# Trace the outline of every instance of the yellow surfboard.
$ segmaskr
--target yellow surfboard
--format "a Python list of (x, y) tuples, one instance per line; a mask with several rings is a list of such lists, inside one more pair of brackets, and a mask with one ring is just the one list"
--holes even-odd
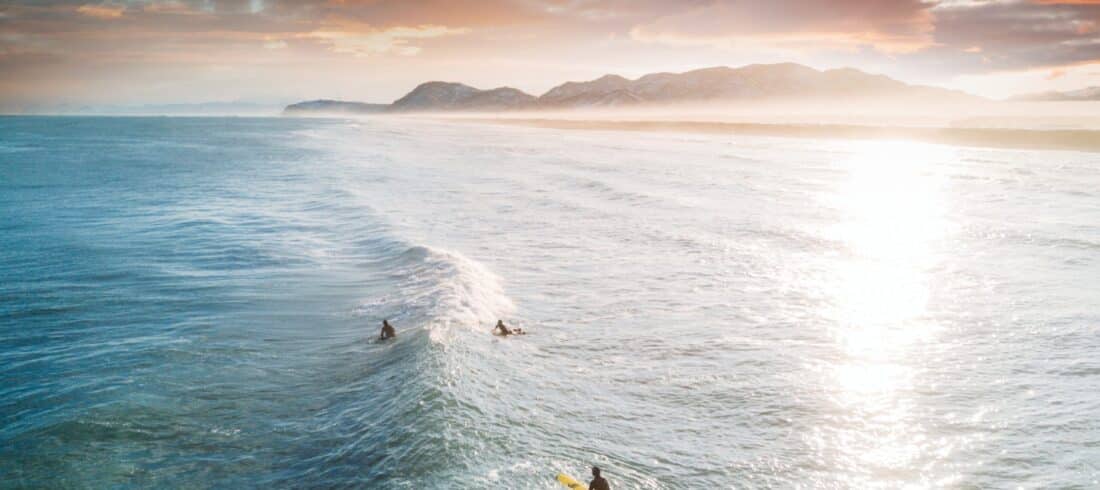
[(577, 481), (571, 477), (560, 472), (557, 476), (557, 480), (561, 483), (566, 487), (575, 490), (587, 490), (588, 486)]

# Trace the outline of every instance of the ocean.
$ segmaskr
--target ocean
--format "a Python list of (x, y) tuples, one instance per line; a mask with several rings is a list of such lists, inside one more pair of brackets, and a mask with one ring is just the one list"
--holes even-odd
[[(602, 467), (613, 488), (1081, 488), (1100, 486), (1100, 153), (962, 148), (919, 143), (652, 132), (581, 131), (408, 118), (338, 119), (252, 118), (4, 117), (0, 119), (0, 488), (558, 488), (558, 471), (587, 481), (592, 464)], [(489, 334), (498, 318), (530, 334), (504, 338)], [(394, 342), (376, 342), (383, 318), (397, 328)]]

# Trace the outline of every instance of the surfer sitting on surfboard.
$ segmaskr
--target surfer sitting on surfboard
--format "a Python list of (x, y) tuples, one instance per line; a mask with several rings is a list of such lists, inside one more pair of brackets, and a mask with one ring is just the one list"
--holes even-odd
[(498, 322), (493, 330), (493, 334), (504, 336), (520, 334), (525, 334), (521, 328), (516, 328), (510, 329), (504, 325), (502, 320), (498, 320)]
[(388, 320), (383, 320), (383, 324), (380, 336), (380, 340), (384, 340), (396, 337), (396, 335), (394, 327), (388, 323)]
[(594, 478), (591, 481), (589, 485), (589, 490), (610, 490), (608, 481), (601, 476), (601, 472), (600, 468), (594, 466), (592, 469), (592, 474)]
[(587, 487), (571, 477), (563, 473), (557, 475), (557, 481), (566, 487), (572, 490), (610, 490), (608, 481), (600, 476), (601, 470), (597, 467), (592, 468), (593, 479)]

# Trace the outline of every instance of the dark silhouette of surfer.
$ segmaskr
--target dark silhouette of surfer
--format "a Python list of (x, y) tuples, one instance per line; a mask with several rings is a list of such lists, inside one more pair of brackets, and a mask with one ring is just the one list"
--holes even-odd
[(592, 467), (592, 474), (594, 478), (591, 481), (589, 485), (589, 490), (610, 490), (608, 481), (601, 476), (601, 470), (597, 467)]
[(492, 333), (503, 336), (523, 334), (526, 333), (520, 328), (516, 328), (510, 329), (504, 325), (502, 320), (498, 320), (498, 322), (494, 328)]
[(380, 340), (385, 340), (391, 338), (396, 338), (396, 333), (394, 327), (388, 323), (388, 320), (383, 320), (383, 325), (381, 329)]

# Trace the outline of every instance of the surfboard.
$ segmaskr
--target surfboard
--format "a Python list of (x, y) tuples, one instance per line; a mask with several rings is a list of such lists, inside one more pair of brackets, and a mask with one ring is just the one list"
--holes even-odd
[(587, 490), (588, 486), (577, 481), (571, 477), (563, 473), (559, 473), (556, 478), (558, 482), (562, 483), (566, 487), (575, 490)]
[(528, 334), (526, 332), (521, 330), (517, 331), (515, 331), (511, 334), (507, 335), (504, 334), (499, 332), (499, 330), (494, 330), (493, 333), (494, 336), (499, 336), (503, 337), (519, 335), (524, 335)]

